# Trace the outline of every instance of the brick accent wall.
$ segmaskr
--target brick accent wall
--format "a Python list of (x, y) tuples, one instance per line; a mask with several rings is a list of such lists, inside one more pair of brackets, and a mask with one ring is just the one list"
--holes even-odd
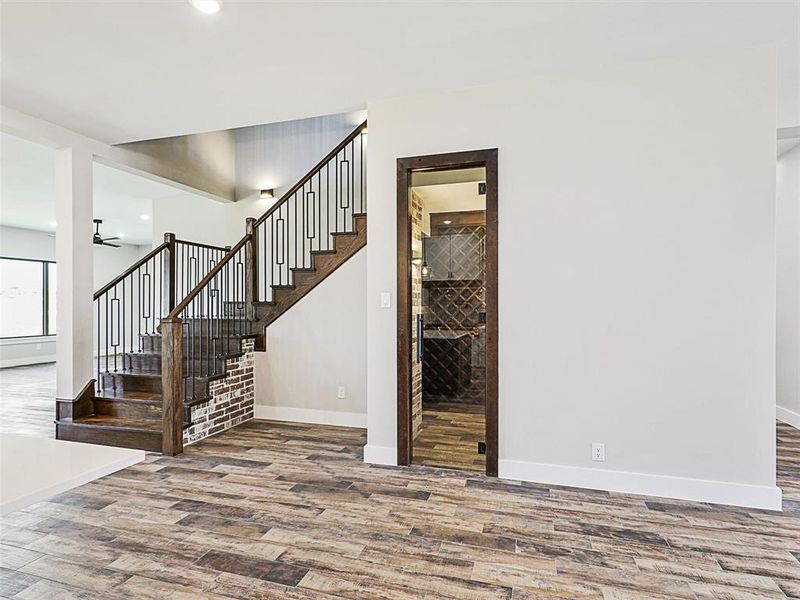
[(254, 417), (254, 339), (242, 340), (242, 356), (227, 361), (227, 373), (226, 377), (210, 383), (211, 401), (192, 408), (192, 425), (184, 431), (184, 445), (191, 444), (210, 436), (219, 433)]
[[(422, 365), (416, 361), (417, 346), (416, 325), (417, 315), (423, 313), (423, 305), (422, 296), (423, 290), (421, 269), (420, 265), (415, 264), (412, 268), (411, 284), (412, 324), (412, 380), (411, 384), (412, 398), (412, 439), (416, 437), (421, 428), (422, 422)], [(423, 229), (423, 212), (422, 199), (412, 190), (411, 199), (412, 211), (411, 209), (412, 258), (422, 259)]]

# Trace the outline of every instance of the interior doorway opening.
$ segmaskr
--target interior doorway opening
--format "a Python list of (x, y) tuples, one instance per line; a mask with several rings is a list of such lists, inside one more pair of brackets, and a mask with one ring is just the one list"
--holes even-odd
[(496, 150), (487, 150), (398, 160), (398, 266), (398, 374), (398, 463), (497, 473), (497, 217)]

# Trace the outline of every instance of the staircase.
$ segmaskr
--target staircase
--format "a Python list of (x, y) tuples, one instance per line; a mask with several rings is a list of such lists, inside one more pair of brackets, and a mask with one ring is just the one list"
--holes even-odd
[(227, 379), (230, 362), (244, 355), (243, 341), (253, 339), (257, 350), (265, 350), (265, 329), (367, 244), (365, 123), (354, 130), (261, 217), (247, 220), (245, 236), (233, 247), (224, 248), (177, 239), (173, 234), (166, 234), (164, 242), (95, 294), (96, 376), (74, 400), (57, 400), (56, 439), (142, 449), (172, 455), (182, 452), (184, 431), (193, 425), (193, 408), (213, 402), (212, 382)]

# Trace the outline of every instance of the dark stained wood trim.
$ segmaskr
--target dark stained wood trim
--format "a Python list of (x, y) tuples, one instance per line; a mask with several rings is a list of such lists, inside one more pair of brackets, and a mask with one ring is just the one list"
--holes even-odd
[(398, 159), (397, 164), (397, 330), (397, 464), (403, 466), (411, 465), (413, 447), (412, 441), (411, 380), (412, 376), (411, 335), (412, 301), (411, 250), (411, 206), (409, 190), (412, 166), (408, 163), (414, 159)]
[(162, 352), (161, 374), (162, 382), (162, 453), (170, 457), (181, 453), (183, 449), (183, 389), (182, 322), (180, 318), (168, 317), (161, 320)]
[(258, 272), (257, 229), (255, 226), (255, 218), (249, 217), (246, 220), (246, 234), (251, 237), (245, 246), (245, 302), (247, 318), (252, 320), (255, 316), (255, 308), (253, 303), (257, 300)]
[(176, 239), (174, 233), (164, 233), (164, 242), (167, 246), (167, 253), (165, 258), (162, 262), (162, 305), (167, 313), (174, 308), (176, 301), (177, 266)]
[(92, 400), (96, 384), (96, 379), (91, 379), (78, 394), (74, 399), (56, 399), (56, 420), (63, 420), (68, 421), (92, 414), (93, 407)]
[(498, 227), (498, 149), (486, 149), (397, 159), (397, 460), (399, 465), (411, 465), (413, 450), (411, 434), (411, 221), (409, 194), (412, 170), (446, 170), (476, 167), (486, 167), (486, 403), (486, 475), (497, 476), (498, 472)]
[(486, 317), (486, 395), (485, 399), (486, 421), (486, 475), (498, 476), (498, 447), (499, 443), (498, 432), (498, 373), (499, 369), (498, 352), (498, 156), (497, 148), (488, 151), (486, 163), (486, 236), (485, 289)]

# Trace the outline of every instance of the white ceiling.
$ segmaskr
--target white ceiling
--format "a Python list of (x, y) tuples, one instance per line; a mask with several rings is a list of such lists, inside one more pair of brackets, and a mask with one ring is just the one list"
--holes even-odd
[[(55, 175), (55, 150), (0, 132), (0, 224), (41, 231), (56, 232), (57, 228), (50, 224), (56, 220), (54, 179)], [(152, 201), (185, 193), (160, 183), (100, 164), (94, 163), (93, 217), (104, 219), (99, 232), (105, 237), (123, 234), (122, 243), (149, 245), (152, 241)], [(140, 215), (147, 215), (149, 220), (141, 220)]]
[(478, 182), (464, 182), (462, 183), (453, 183), (418, 186), (412, 188), (423, 200), (424, 209), (430, 213), (471, 211), (476, 210), (486, 210), (485, 195), (478, 195)]
[(798, 2), (773, 2), (461, 2), (268, 2), (223, 0), (223, 9), (216, 15), (202, 15), (183, 0), (150, 2), (94, 1), (3, 1), (0, 31), (3, 66), (1, 80), (3, 104), (111, 143), (233, 128), (364, 108), (369, 99), (459, 88), (523, 76), (533, 71), (592, 67), (610, 63), (701, 52), (722, 47), (769, 42), (797, 34)]

